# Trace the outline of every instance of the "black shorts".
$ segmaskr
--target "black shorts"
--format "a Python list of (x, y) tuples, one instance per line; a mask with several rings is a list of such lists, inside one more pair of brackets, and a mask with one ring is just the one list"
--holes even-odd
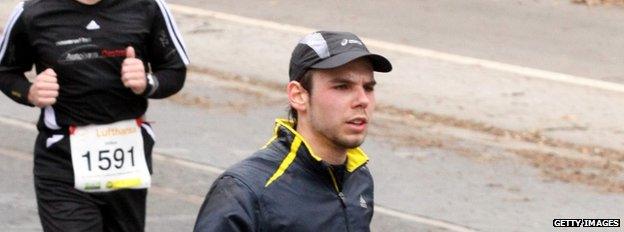
[[(74, 188), (73, 171), (71, 164), (71, 158), (69, 146), (69, 138), (66, 132), (52, 131), (40, 131), (36, 141), (35, 148), (34, 183), (40, 220), (44, 231), (57, 231), (61, 232), (74, 231), (87, 231), (91, 232), (118, 231), (138, 232), (144, 231), (145, 223), (147, 189), (136, 190), (132, 189), (119, 190), (105, 193), (88, 193), (80, 191)], [(154, 143), (152, 136), (148, 134), (145, 128), (141, 128), (143, 137), (147, 163), (150, 173), (152, 172), (151, 163), (151, 154)], [(47, 139), (55, 135), (64, 135), (62, 139), (52, 144), (46, 144)]]
[(97, 232), (112, 231), (118, 231), (137, 232), (144, 231), (145, 219), (147, 190), (143, 189), (137, 190), (121, 190), (104, 193), (86, 193), (75, 189), (72, 183), (35, 177), (35, 189), (40, 220), (44, 231), (56, 231), (60, 232), (81, 231)]

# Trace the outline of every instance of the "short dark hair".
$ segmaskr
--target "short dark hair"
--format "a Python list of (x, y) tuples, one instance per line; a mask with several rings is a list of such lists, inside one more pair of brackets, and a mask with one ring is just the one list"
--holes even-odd
[[(294, 80), (295, 81), (299, 82), (302, 87), (311, 95), (312, 93), (313, 83), (312, 85), (313, 70), (309, 69), (302, 75)], [(296, 129), (298, 122), (298, 114), (296, 110), (291, 106), (289, 106), (289, 119), (293, 121), (294, 130), (295, 129)]]

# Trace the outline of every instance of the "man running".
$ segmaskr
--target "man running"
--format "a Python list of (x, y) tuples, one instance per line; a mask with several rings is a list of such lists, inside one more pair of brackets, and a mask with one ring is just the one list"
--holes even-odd
[[(188, 60), (179, 32), (163, 0), (31, 0), (18, 4), (4, 30), (0, 51), (0, 90), (17, 103), (41, 108), (34, 154), (34, 181), (39, 215), (44, 231), (143, 231), (145, 223), (146, 197), (151, 180), (151, 155), (154, 142), (152, 129), (144, 119), (149, 98), (165, 98), (179, 91), (184, 84)], [(24, 75), (34, 65), (38, 74), (31, 83)]]
[(392, 69), (390, 62), (382, 56), (370, 53), (360, 39), (351, 33), (320, 31), (305, 36), (295, 48), (290, 61), (290, 81), (287, 86), (287, 93), (291, 108), (291, 120), (277, 119), (273, 137), (265, 147), (246, 159), (225, 171), (213, 184), (201, 208), (195, 224), (195, 232), (226, 231), (368, 231), (373, 213), (373, 180), (366, 166), (369, 157), (358, 147), (364, 142), (375, 106), (374, 87), (376, 83), (373, 71), (388, 72)]

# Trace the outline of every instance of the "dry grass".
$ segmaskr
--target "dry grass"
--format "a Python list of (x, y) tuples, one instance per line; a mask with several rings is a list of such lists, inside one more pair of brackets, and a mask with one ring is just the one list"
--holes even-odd
[(599, 189), (607, 192), (616, 193), (624, 193), (624, 180), (621, 179), (621, 175), (624, 168), (619, 165), (609, 161), (600, 161), (578, 160), (559, 156), (555, 154), (547, 153), (542, 153), (537, 151), (527, 150), (514, 150), (513, 152), (526, 159), (535, 167), (541, 170), (542, 174), (549, 178), (559, 180), (564, 182), (581, 184)]

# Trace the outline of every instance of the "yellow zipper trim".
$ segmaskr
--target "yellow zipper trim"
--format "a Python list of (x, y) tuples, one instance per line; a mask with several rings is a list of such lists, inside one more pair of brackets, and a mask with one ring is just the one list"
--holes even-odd
[(333, 184), (334, 187), (336, 191), (336, 193), (340, 193), (340, 192), (337, 181), (333, 172), (333, 169), (332, 168), (328, 168), (328, 170), (330, 174)]

